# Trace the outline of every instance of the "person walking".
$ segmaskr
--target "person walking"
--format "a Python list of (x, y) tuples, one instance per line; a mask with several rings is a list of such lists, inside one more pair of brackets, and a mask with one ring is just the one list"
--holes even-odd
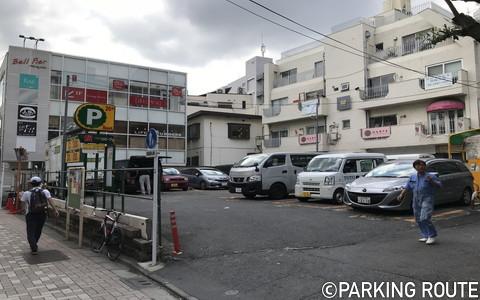
[(40, 177), (35, 176), (30, 179), (30, 183), (32, 186), (31, 190), (23, 192), (21, 199), (26, 218), (27, 239), (30, 246), (32, 255), (36, 255), (38, 252), (38, 248), (37, 244), (40, 238), (47, 215), (49, 204), (53, 209), (57, 218), (59, 214), (58, 211), (53, 204), (51, 200), (51, 195), (48, 190), (41, 187), (42, 181)]
[(431, 220), (434, 207), (434, 199), (435, 189), (443, 186), (437, 175), (427, 172), (426, 171), (426, 163), (422, 160), (414, 160), (413, 166), (417, 172), (416, 174), (410, 176), (409, 180), (402, 190), (398, 198), (399, 202), (403, 200), (408, 190), (413, 193), (412, 205), (415, 218), (421, 232), (420, 242), (424, 242), (428, 245), (434, 244), (437, 236), (437, 232)]
[(151, 193), (150, 175), (150, 171), (148, 170), (139, 170), (138, 175), (139, 173), (139, 181), (141, 193), (144, 195), (145, 195), (147, 191), (147, 195), (150, 195)]

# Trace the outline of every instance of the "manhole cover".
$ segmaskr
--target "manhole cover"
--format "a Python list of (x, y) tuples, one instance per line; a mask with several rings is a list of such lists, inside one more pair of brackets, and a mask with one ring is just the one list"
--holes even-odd
[(38, 264), (49, 263), (59, 261), (67, 260), (70, 258), (61, 252), (57, 250), (46, 250), (44, 251), (40, 250), (37, 255), (33, 255), (29, 252), (25, 253), (24, 254), (23, 256), (26, 262), (31, 265)]

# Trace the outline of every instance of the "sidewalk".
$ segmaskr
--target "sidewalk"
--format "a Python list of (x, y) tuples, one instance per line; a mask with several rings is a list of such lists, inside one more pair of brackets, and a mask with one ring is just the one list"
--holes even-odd
[(178, 299), (170, 294), (163, 288), (146, 277), (130, 271), (122, 264), (109, 261), (105, 255), (95, 253), (87, 248), (79, 249), (74, 242), (67, 242), (57, 233), (45, 227), (39, 243), (39, 253), (36, 257), (31, 255), (26, 239), (25, 224), (22, 217), (11, 215), (4, 210), (0, 208), (0, 300), (7, 299), (129, 299), (159, 299), (163, 300)]

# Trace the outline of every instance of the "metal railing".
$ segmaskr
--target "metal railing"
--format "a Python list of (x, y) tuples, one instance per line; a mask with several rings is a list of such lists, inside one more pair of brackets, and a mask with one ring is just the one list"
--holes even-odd
[[(394, 46), (381, 50), (377, 50), (374, 55), (375, 57), (370, 57), (370, 63), (377, 62), (382, 59), (388, 59), (407, 55), (417, 53), (431, 49), (453, 44), (453, 39), (448, 39), (434, 45), (430, 42), (425, 40), (416, 39), (414, 40), (405, 41), (401, 46)], [(374, 58), (376, 57), (380, 59)]]
[(274, 138), (268, 137), (270, 138), (265, 137), (264, 140), (264, 147), (267, 148), (277, 148), (281, 146), (281, 138)]
[(263, 109), (263, 115), (266, 117), (272, 117), (280, 115), (282, 108), (281, 110), (281, 106), (280, 106), (276, 105), (278, 106), (273, 106), (266, 108)]
[(388, 84), (384, 84), (386, 85), (375, 86), (373, 87), (369, 87), (364, 90), (360, 90), (360, 97), (362, 100), (366, 100), (384, 97), (388, 95), (389, 91)]

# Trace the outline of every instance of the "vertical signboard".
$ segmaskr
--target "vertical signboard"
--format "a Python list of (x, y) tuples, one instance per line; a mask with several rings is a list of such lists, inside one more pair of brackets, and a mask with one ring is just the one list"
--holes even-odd
[(83, 205), (84, 193), (84, 167), (76, 167), (74, 168), (69, 168), (67, 176), (68, 176), (68, 192), (67, 203), (68, 207), (78, 209)]

